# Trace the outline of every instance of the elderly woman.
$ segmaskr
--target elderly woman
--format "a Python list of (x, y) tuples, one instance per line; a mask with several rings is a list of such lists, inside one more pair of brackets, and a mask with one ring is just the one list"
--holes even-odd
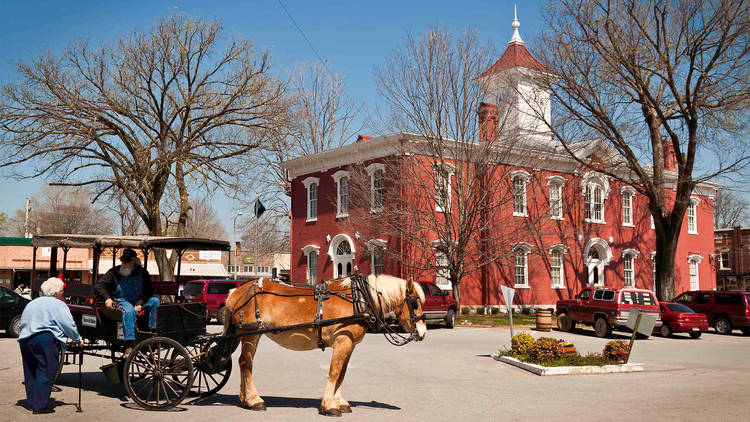
[(47, 407), (59, 362), (60, 349), (65, 347), (68, 339), (80, 344), (81, 339), (70, 311), (65, 303), (63, 294), (64, 284), (60, 279), (53, 277), (41, 284), (41, 296), (31, 301), (25, 308), (22, 314), (20, 334), (18, 339), (22, 355), (24, 372), (27, 406), (32, 409), (34, 414), (45, 413), (50, 413), (54, 410)]

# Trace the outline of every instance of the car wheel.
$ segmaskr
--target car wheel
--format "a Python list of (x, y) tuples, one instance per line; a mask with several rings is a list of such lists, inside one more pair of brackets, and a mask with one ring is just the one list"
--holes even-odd
[(603, 338), (611, 336), (612, 331), (612, 327), (608, 323), (606, 319), (602, 317), (598, 317), (596, 321), (594, 326), (597, 337)]
[(558, 316), (557, 321), (558, 329), (564, 332), (568, 332), (572, 331), (575, 327), (575, 322), (570, 319), (566, 313), (562, 313)]
[(731, 333), (732, 329), (731, 322), (727, 318), (723, 317), (718, 317), (714, 323), (714, 327), (717, 332), (721, 334), (727, 335)]
[(455, 324), (455, 312), (453, 309), (449, 309), (445, 317), (446, 327), (451, 329), (454, 328)]
[(10, 336), (16, 338), (20, 335), (21, 325), (21, 315), (16, 315), (11, 321), (8, 327), (7, 331)]
[(663, 324), (660, 330), (661, 336), (667, 338), (672, 336), (673, 332), (670, 327), (666, 324)]
[(689, 334), (691, 338), (696, 339), (700, 337), (702, 333), (699, 331), (695, 332), (690, 332)]

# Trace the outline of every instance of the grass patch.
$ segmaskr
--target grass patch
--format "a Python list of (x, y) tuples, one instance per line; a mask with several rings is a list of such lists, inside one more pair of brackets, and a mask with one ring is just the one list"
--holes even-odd
[[(460, 325), (465, 321), (469, 321), (472, 325), (493, 326), (510, 326), (510, 321), (507, 314), (499, 314), (497, 315), (469, 315), (461, 316), (456, 318), (456, 325)], [(536, 317), (523, 314), (515, 314), (514, 312), (513, 319), (514, 325), (536, 325)]]

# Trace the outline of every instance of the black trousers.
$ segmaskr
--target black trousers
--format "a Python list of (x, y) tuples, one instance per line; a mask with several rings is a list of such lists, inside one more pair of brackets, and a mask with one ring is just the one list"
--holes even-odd
[(50, 398), (56, 372), (59, 364), (60, 343), (50, 332), (41, 332), (30, 337), (19, 341), (23, 362), (26, 396), (27, 405), (35, 409), (41, 409), (46, 406)]

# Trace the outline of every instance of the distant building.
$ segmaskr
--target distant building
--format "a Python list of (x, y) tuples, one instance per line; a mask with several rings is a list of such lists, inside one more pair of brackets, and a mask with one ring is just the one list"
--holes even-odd
[[(30, 285), (31, 280), (33, 251), (30, 238), (10, 237), (0, 237), (0, 285), (11, 288), (15, 288), (20, 284)], [(73, 249), (68, 250), (65, 272), (65, 281), (91, 283), (91, 262), (88, 249)], [(51, 248), (43, 248), (37, 249), (36, 262), (37, 277), (49, 277)], [(63, 262), (63, 253), (57, 255), (56, 275), (62, 274)]]
[(715, 229), (715, 249), (716, 284), (717, 290), (750, 290), (750, 227), (733, 227), (735, 228)]
[(243, 279), (251, 279), (263, 277), (276, 279), (283, 278), (289, 279), (290, 269), (290, 253), (281, 253), (259, 254), (258, 259), (259, 263), (255, 266), (255, 252), (247, 250), (234, 250), (230, 259), (229, 252), (225, 252), (225, 262), (227, 266), (227, 270), (229, 274), (235, 274), (236, 278)]

